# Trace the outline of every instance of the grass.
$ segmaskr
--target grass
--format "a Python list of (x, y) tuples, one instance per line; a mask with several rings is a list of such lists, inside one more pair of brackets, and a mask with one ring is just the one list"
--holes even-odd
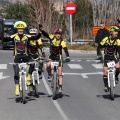
[(94, 44), (72, 44), (74, 45), (67, 44), (68, 49), (75, 50), (88, 50), (88, 51), (92, 50), (96, 50), (96, 48)]

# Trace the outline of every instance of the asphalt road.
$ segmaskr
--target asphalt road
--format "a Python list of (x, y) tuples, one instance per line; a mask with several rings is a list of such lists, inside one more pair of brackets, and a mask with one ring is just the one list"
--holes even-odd
[(52, 100), (51, 97), (52, 93), (50, 87), (50, 83), (48, 83), (47, 78), (47, 74), (45, 68), (44, 69), (43, 78), (39, 87), (39, 91), (40, 97), (36, 99), (33, 95), (28, 95), (27, 100), (27, 104), (23, 104), (19, 102), (16, 102), (16, 97), (14, 94), (15, 87), (14, 82), (13, 69), (11, 65), (8, 65), (9, 62), (12, 62), (13, 56), (13, 51), (11, 50), (7, 50), (3, 51), (0, 51), (0, 119), (3, 120), (38, 120), (119, 120), (120, 118), (120, 90), (119, 83), (114, 90), (115, 94), (115, 100), (113, 101), (112, 102), (109, 98), (109, 93), (105, 93), (103, 90), (104, 88), (102, 78), (102, 65), (96, 61), (94, 60), (96, 56), (95, 54), (74, 54), (76, 53), (71, 54), (71, 62), (67, 64), (64, 64), (63, 74), (64, 76), (63, 91), (63, 97), (56, 100)]

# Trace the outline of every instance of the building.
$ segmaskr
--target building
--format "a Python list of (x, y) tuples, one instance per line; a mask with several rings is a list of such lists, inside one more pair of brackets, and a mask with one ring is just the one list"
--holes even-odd
[(63, 14), (64, 10), (64, 2), (58, 1), (53, 3), (55, 4), (53, 6), (55, 11), (61, 13), (59, 14)]

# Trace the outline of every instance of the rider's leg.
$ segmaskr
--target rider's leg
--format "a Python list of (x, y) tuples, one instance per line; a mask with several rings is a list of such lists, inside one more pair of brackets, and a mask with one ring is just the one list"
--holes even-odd
[(105, 67), (104, 65), (103, 69), (104, 73), (103, 76), (103, 80), (105, 88), (106, 89), (104, 89), (106, 93), (108, 90), (108, 78), (107, 73), (108, 67)]
[(50, 61), (46, 64), (46, 68), (48, 75), (48, 80), (50, 83), (51, 79), (51, 61)]
[(39, 60), (38, 63), (39, 70), (38, 71), (39, 74), (42, 78), (42, 73), (43, 65), (43, 61), (41, 60)]
[[(31, 85), (31, 79), (32, 73), (34, 69), (34, 64), (30, 64), (27, 77), (26, 79), (27, 81), (27, 85)], [(32, 62), (33, 60), (30, 56), (26, 56), (23, 61), (26, 62)]]
[(116, 84), (118, 84), (119, 81), (118, 76), (120, 72), (120, 64), (118, 63), (116, 63), (115, 68), (116, 68), (115, 77)]
[(59, 87), (62, 88), (63, 80), (62, 69), (61, 65), (58, 69), (58, 77), (59, 83)]
[(18, 96), (20, 94), (19, 87), (19, 69), (18, 65), (13, 65), (14, 71), (14, 75), (15, 87), (15, 94)]

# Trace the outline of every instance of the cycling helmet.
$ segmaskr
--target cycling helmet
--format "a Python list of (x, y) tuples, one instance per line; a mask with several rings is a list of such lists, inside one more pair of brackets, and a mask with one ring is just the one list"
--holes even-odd
[(116, 26), (112, 26), (109, 30), (109, 32), (120, 31), (120, 29)]
[(38, 32), (39, 31), (35, 28), (31, 28), (29, 32), (31, 34), (37, 34)]
[(28, 25), (24, 22), (22, 21), (18, 21), (14, 24), (14, 28), (19, 29), (25, 29), (27, 26)]
[(62, 30), (57, 28), (54, 32), (55, 34), (59, 33), (57, 34), (62, 34)]

